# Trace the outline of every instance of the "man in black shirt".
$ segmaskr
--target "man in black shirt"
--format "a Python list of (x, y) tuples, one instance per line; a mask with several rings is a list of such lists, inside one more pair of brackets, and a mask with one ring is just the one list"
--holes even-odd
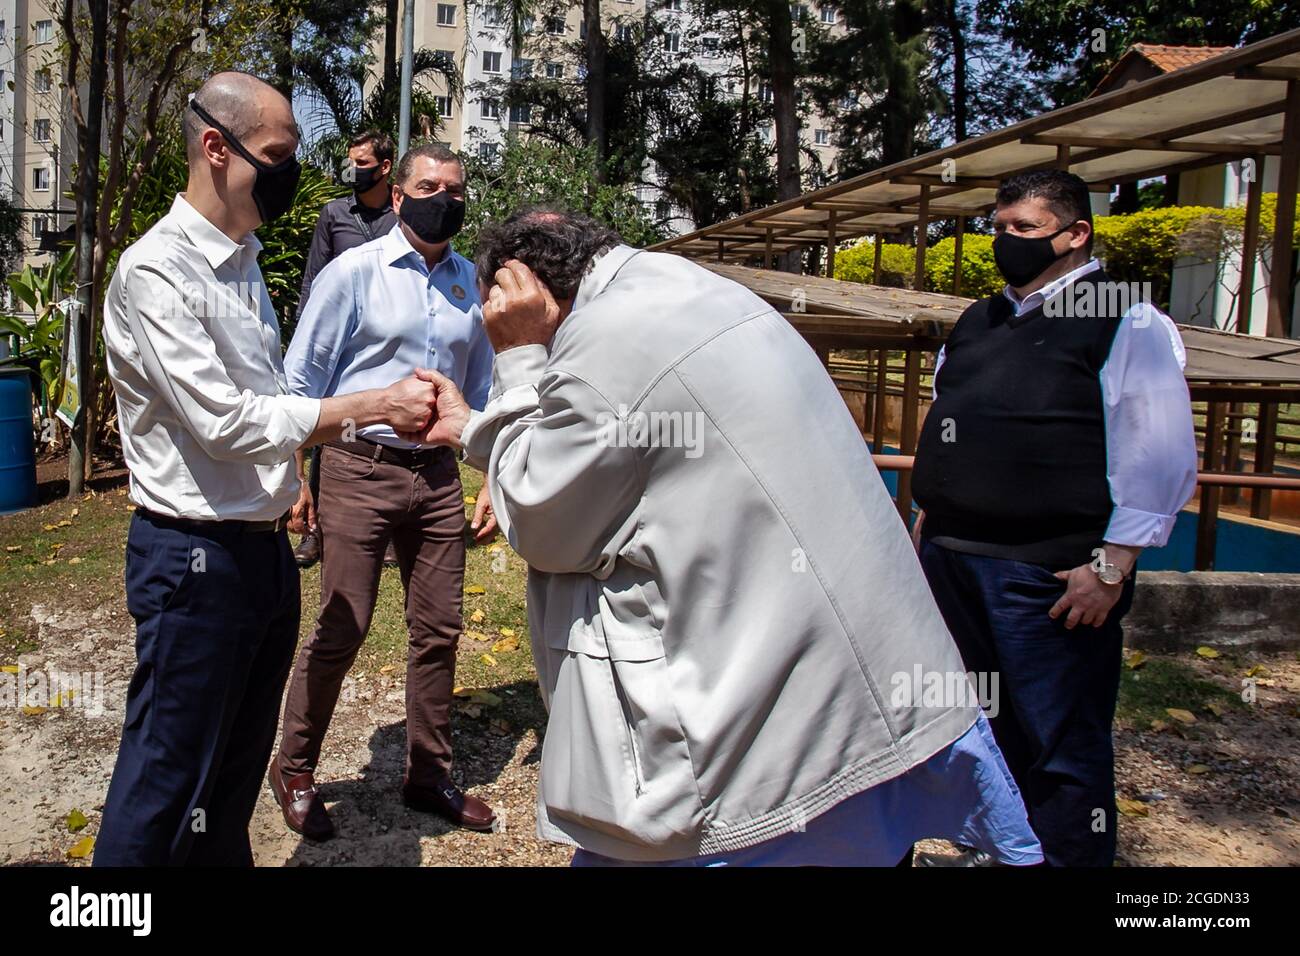
[[(344, 181), (353, 185), (354, 195), (332, 200), (325, 205), (319, 217), (304, 271), (298, 307), (299, 314), (305, 308), (313, 281), (323, 267), (344, 251), (378, 238), (391, 230), (397, 221), (392, 205), (388, 178), (393, 166), (395, 148), (391, 138), (380, 130), (368, 129), (350, 140), (349, 161), (343, 172)], [(310, 567), (321, 558), (321, 540), (314, 511), (310, 511), (303, 520), (300, 530), (304, 535), (294, 553), (300, 567)], [(314, 496), (319, 486), (318, 466), (319, 450), (313, 448), (308, 479)], [(391, 566), (397, 563), (390, 546), (384, 562)], [(301, 470), (304, 457), (300, 452), (298, 465)]]

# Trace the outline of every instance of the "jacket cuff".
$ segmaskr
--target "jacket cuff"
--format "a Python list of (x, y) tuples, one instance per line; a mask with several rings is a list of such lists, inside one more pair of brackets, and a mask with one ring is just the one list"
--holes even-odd
[(493, 381), (490, 398), (495, 398), (511, 388), (521, 385), (536, 385), (543, 376), (549, 355), (545, 345), (525, 345), (509, 349), (496, 355), (493, 366)]
[(1166, 545), (1176, 522), (1178, 516), (1153, 513), (1123, 507), (1115, 506), (1104, 538), (1106, 542), (1118, 545), (1146, 548), (1158, 548)]

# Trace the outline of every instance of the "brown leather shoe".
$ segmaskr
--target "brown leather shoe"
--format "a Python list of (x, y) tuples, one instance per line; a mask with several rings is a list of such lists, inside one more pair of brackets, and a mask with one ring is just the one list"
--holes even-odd
[(408, 783), (403, 785), (403, 802), (408, 808), (419, 811), (435, 813), (464, 828), (479, 831), (491, 831), (495, 828), (496, 816), (489, 806), (479, 798), (464, 793), (449, 780), (444, 780), (434, 789), (414, 786)]
[(400, 566), (394, 545), (391, 540), (387, 546), (383, 560), (386, 567), (396, 568)]
[(295, 560), (299, 567), (305, 569), (311, 567), (319, 561), (321, 556), (321, 542), (319, 530), (305, 534), (293, 553)]
[(283, 817), (289, 828), (312, 840), (327, 840), (335, 834), (335, 828), (315, 785), (312, 773), (305, 773), (286, 779), (280, 771), (278, 760), (273, 760), (268, 775), (272, 791), (282, 811)]

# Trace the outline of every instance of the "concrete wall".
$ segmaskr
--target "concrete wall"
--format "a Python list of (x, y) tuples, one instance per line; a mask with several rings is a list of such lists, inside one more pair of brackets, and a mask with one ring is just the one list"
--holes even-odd
[(1139, 572), (1133, 607), (1124, 622), (1126, 645), (1151, 650), (1189, 649), (1204, 645), (1223, 647), (1248, 647), (1261, 650), (1300, 648), (1300, 575), (1241, 572)]

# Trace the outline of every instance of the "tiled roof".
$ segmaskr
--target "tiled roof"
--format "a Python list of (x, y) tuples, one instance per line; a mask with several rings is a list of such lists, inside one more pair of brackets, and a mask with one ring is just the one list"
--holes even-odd
[(1235, 48), (1233, 47), (1190, 46), (1179, 46), (1140, 43), (1131, 45), (1130, 50), (1140, 54), (1164, 72), (1171, 72), (1219, 55)]

